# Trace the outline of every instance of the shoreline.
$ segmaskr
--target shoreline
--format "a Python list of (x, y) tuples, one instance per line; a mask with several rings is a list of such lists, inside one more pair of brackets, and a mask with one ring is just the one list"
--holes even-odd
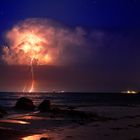
[[(0, 135), (3, 140), (41, 140), (42, 137), (47, 138), (44, 140), (69, 140), (67, 139), (76, 140), (94, 140), (110, 140), (131, 140), (140, 139), (139, 130), (140, 132), (140, 106), (131, 104), (120, 105), (115, 106), (115, 104), (109, 105), (106, 104), (98, 106), (93, 104), (91, 106), (90, 103), (83, 106), (83, 102), (77, 102), (80, 103), (76, 106), (74, 105), (70, 105), (66, 103), (63, 105), (58, 105), (51, 102), (50, 98), (44, 100), (37, 106), (31, 98), (21, 97), (17, 101), (14, 107), (5, 110), (0, 106), (0, 111), (4, 118), (0, 118)], [(76, 99), (78, 98), (73, 98)]]
[[(69, 139), (76, 140), (93, 140), (93, 136), (95, 140), (113, 140), (111, 139), (118, 140), (124, 140), (122, 139), (130, 140), (139, 139), (140, 137), (139, 133), (140, 129), (140, 107), (124, 107), (118, 106), (120, 107), (108, 106), (109, 107), (104, 106), (100, 106), (98, 107), (91, 107), (77, 108), (77, 110), (86, 110), (86, 111), (90, 110), (90, 111), (95, 113), (95, 112), (101, 116), (107, 117), (109, 118), (103, 121), (99, 120), (95, 120), (91, 122), (87, 123), (79, 123), (78, 121), (74, 121), (70, 118), (59, 116), (53, 117), (55, 116), (50, 116), (47, 112), (43, 113), (38, 112), (34, 113), (30, 113), (19, 115), (16, 117), (11, 118), (7, 119), (8, 120), (15, 120), (18, 122), (4, 122), (0, 121), (0, 134), (2, 139), (3, 137), (3, 140), (38, 140), (42, 137), (48, 137), (49, 140), (65, 140)], [(28, 122), (27, 124), (21, 123), (21, 121), (24, 122)], [(5, 116), (5, 118), (1, 119), (2, 120), (6, 120)]]

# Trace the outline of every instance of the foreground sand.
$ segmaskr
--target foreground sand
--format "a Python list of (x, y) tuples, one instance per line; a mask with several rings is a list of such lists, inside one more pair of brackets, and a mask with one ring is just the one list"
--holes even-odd
[(89, 123), (84, 122), (84, 123), (80, 121), (71, 120), (71, 118), (68, 118), (61, 116), (54, 117), (47, 113), (31, 112), (33, 113), (25, 113), (14, 116), (14, 115), (7, 116), (7, 118), (1, 119), (0, 124), (0, 139), (5, 140), (38, 140), (42, 137), (46, 137), (51, 140), (106, 140), (140, 140), (140, 107), (84, 107), (82, 108), (78, 108), (79, 110), (95, 112), (101, 116), (103, 116), (108, 118), (103, 121), (97, 120), (99, 121), (93, 121)]

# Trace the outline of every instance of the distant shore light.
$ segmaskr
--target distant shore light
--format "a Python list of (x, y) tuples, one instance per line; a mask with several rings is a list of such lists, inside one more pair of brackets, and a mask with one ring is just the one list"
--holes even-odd
[(130, 94), (138, 94), (138, 92), (133, 90), (127, 90), (129, 91), (124, 91), (121, 93)]

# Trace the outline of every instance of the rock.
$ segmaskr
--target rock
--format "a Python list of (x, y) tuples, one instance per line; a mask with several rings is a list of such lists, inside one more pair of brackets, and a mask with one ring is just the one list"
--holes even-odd
[(15, 109), (22, 110), (34, 110), (35, 108), (34, 104), (33, 104), (32, 100), (25, 97), (20, 97), (22, 98), (18, 99), (17, 103), (16, 101)]
[(42, 137), (42, 138), (39, 139), (41, 140), (50, 140), (46, 137)]
[(50, 100), (44, 100), (38, 107), (39, 110), (43, 112), (46, 111), (50, 111), (51, 109), (51, 104)]

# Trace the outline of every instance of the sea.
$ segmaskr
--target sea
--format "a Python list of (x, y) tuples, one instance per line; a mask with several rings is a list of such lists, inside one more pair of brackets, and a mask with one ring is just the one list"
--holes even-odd
[(6, 107), (9, 108), (14, 107), (14, 106), (19, 98), (24, 97), (26, 97), (32, 100), (36, 106), (40, 104), (43, 100), (47, 99), (51, 101), (51, 103), (55, 105), (66, 106), (77, 106), (81, 107), (88, 106), (139, 106), (140, 104), (140, 94), (133, 94), (115, 93), (77, 93), (71, 92), (65, 93), (67, 92), (61, 93), (40, 93), (34, 92), (36, 93), (10, 92), (0, 92), (0, 106)]

